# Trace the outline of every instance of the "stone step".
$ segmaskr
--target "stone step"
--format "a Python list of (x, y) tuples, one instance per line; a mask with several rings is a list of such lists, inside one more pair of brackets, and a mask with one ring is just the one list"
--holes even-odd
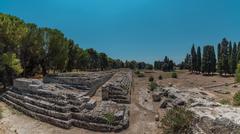
[(128, 104), (132, 103), (131, 102), (131, 100), (129, 99), (109, 99), (117, 103)]
[(28, 96), (24, 96), (11, 91), (7, 91), (6, 93), (5, 91), (5, 94), (11, 96), (20, 100), (24, 100), (22, 101), (29, 103), (33, 105), (35, 105), (39, 107), (46, 108), (44, 109), (56, 111), (64, 113), (70, 112), (71, 107), (69, 106), (59, 106), (53, 103), (43, 100), (36, 99)]
[(24, 102), (24, 100), (20, 100), (12, 97), (6, 94), (2, 97), (24, 108), (31, 111), (36, 113), (41, 114), (48, 116), (53, 117), (57, 119), (59, 119), (67, 121), (71, 119), (71, 113), (61, 113), (56, 111), (48, 110), (45, 109), (37, 106), (35, 105), (29, 104), (31, 103)]
[(58, 119), (48, 116), (38, 113), (31, 111), (13, 102), (9, 100), (4, 97), (0, 98), (6, 103), (12, 106), (19, 111), (22, 112), (27, 115), (38, 120), (51, 124), (55, 126), (62, 127), (60, 128), (70, 129), (72, 125), (71, 126), (72, 122), (71, 120), (67, 121), (62, 120)]

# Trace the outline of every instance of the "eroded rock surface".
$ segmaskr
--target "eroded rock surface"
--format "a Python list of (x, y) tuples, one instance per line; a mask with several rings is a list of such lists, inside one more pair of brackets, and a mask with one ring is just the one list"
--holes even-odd
[(196, 117), (196, 121), (193, 126), (193, 133), (196, 134), (239, 134), (240, 132), (240, 108), (231, 106), (222, 105), (219, 103), (215, 102), (213, 98), (209, 95), (206, 93), (196, 88), (191, 89), (187, 90), (179, 90), (176, 88), (172, 87), (168, 87), (163, 89), (162, 89), (158, 92), (163, 95), (161, 97), (163, 98), (160, 104), (161, 109), (162, 108), (170, 108), (174, 106), (185, 106), (190, 110), (195, 113)]

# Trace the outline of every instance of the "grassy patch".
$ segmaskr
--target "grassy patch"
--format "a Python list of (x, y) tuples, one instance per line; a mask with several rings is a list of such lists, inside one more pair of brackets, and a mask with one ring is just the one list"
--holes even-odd
[(178, 76), (176, 72), (172, 72), (171, 77), (174, 78), (178, 78)]
[(231, 101), (226, 99), (223, 99), (218, 102), (221, 103), (223, 105), (231, 105)]
[(141, 77), (145, 77), (146, 76), (142, 73), (138, 74), (137, 76), (141, 78)]
[(194, 116), (193, 112), (189, 111), (182, 107), (175, 107), (172, 109), (168, 110), (166, 114), (161, 121), (162, 122), (162, 126), (164, 133), (165, 134), (183, 134), (188, 133), (188, 131), (190, 128), (194, 120)]
[(239, 91), (236, 93), (235, 94), (233, 97), (233, 104), (236, 106), (240, 106), (240, 91)]
[(154, 91), (158, 86), (159, 85), (155, 82), (151, 82), (149, 85), (149, 89), (150, 91)]
[(114, 123), (115, 119), (114, 113), (108, 112), (110, 113), (106, 113), (104, 116), (104, 117), (107, 121), (108, 124), (111, 125)]

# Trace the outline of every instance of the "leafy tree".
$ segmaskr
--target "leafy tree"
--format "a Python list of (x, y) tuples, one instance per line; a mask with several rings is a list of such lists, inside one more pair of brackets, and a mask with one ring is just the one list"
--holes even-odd
[(218, 71), (220, 74), (221, 76), (223, 72), (223, 64), (222, 55), (221, 51), (222, 53), (221, 49), (221, 45), (219, 42), (218, 47), (218, 52), (217, 50), (218, 58), (218, 62), (217, 67)]
[(7, 84), (12, 84), (12, 81), (14, 77), (14, 75), (18, 75), (23, 72), (23, 71), (20, 61), (17, 57), (15, 53), (7, 52), (8, 53), (4, 53), (0, 58), (1, 63), (0, 66), (0, 73), (2, 77), (1, 77), (4, 87), (5, 88)]
[(106, 54), (104, 53), (99, 53), (100, 66), (102, 71), (105, 69), (107, 69), (108, 65), (108, 58)]

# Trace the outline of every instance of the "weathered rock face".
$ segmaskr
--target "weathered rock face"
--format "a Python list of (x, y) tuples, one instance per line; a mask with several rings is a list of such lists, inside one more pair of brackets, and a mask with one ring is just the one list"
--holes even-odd
[(111, 100), (115, 102), (122, 103), (130, 103), (130, 98), (132, 82), (132, 71), (120, 71), (122, 72), (117, 72), (111, 79), (102, 86), (102, 99), (105, 100)]
[[(129, 124), (129, 112), (127, 106), (118, 104), (113, 102), (96, 102), (91, 96), (91, 92), (95, 90), (108, 79), (113, 75), (108, 72), (106, 73), (101, 72), (101, 73), (94, 75), (90, 74), (89, 78), (79, 78), (75, 76), (76, 78), (67, 77), (65, 80), (61, 73), (61, 77), (53, 78), (48, 77), (44, 80), (48, 82), (45, 83), (39, 80), (33, 79), (28, 79), (22, 78), (14, 80), (14, 85), (6, 92), (1, 96), (1, 100), (2, 100), (25, 114), (34, 118), (54, 125), (60, 127), (68, 129), (73, 126), (87, 129), (96, 131), (107, 132), (116, 131), (120, 131), (127, 128)], [(81, 89), (82, 84), (83, 85), (89, 88)], [(95, 84), (97, 85), (90, 85)]]
[(197, 89), (181, 90), (172, 87), (168, 87), (161, 90), (162, 96), (163, 98), (160, 104), (161, 109), (162, 108), (170, 108), (174, 106), (185, 106), (190, 110), (194, 112), (196, 116), (196, 121), (192, 127), (193, 131), (194, 134), (239, 134), (240, 132), (240, 108), (238, 108), (230, 106), (224, 106), (216, 102), (213, 101), (215, 100), (207, 95), (209, 94), (202, 92), (203, 91)]

